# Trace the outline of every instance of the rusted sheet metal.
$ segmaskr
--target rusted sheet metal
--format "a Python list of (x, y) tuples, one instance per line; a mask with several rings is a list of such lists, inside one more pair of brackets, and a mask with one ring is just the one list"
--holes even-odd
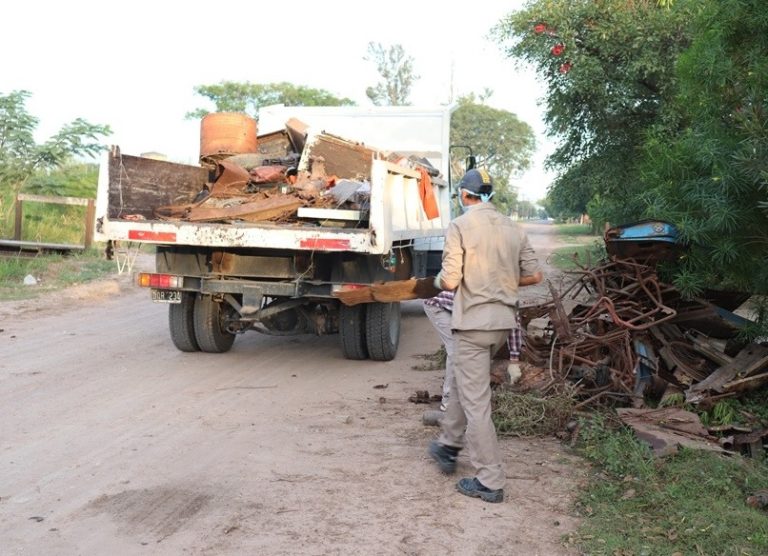
[(117, 219), (132, 215), (137, 215), (146, 219), (154, 219), (154, 211), (156, 207), (189, 203), (195, 198), (208, 178), (208, 170), (201, 167), (121, 154), (118, 148), (114, 147), (110, 153), (108, 161), (109, 181), (109, 218)]
[(378, 151), (362, 144), (352, 142), (333, 135), (321, 133), (309, 139), (305, 147), (299, 167), (299, 171), (313, 173), (313, 162), (320, 159), (324, 160), (324, 171), (327, 176), (336, 176), (340, 178), (357, 179), (365, 179), (371, 176), (371, 163)]

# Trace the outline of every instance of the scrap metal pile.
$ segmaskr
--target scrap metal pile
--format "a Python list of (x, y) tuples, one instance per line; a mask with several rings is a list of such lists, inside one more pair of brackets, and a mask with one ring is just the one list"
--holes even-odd
[(154, 218), (195, 222), (295, 222), (299, 223), (323, 221), (325, 225), (340, 227), (359, 227), (367, 224), (370, 198), (372, 160), (385, 160), (417, 170), (421, 175), (421, 181), (428, 182), (439, 173), (427, 160), (412, 156), (407, 158), (395, 153), (374, 148), (324, 132), (310, 135), (305, 124), (293, 118), (288, 121), (284, 130), (257, 136), (258, 152), (227, 155), (221, 153), (201, 157), (201, 163), (208, 171), (208, 181), (200, 184), (200, 189), (195, 198), (186, 203), (154, 208)]
[(545, 394), (561, 390), (564, 385), (573, 388), (578, 401), (577, 409), (597, 405), (622, 405), (642, 408), (673, 396), (688, 403), (707, 407), (717, 401), (768, 384), (768, 346), (740, 341), (739, 331), (745, 320), (706, 299), (684, 299), (676, 288), (659, 280), (655, 267), (638, 263), (631, 259), (613, 257), (594, 266), (574, 272), (575, 280), (560, 293), (550, 285), (552, 300), (522, 310), (522, 321), (525, 328), (534, 319), (545, 318), (543, 335), (527, 334), (524, 358), (528, 365), (521, 380), (514, 388), (519, 391), (535, 391)]

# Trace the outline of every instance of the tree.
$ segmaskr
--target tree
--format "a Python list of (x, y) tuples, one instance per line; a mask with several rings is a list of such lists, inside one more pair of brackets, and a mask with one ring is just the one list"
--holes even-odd
[(529, 168), (535, 147), (535, 138), (532, 128), (526, 123), (518, 119), (514, 113), (490, 107), (479, 102), (473, 94), (458, 99), (458, 106), (451, 118), (451, 144), (470, 146), (477, 159), (478, 166), (487, 169), (494, 179), (496, 193), (494, 199), (501, 209), (508, 213), (516, 201), (516, 194), (510, 187), (510, 179)]
[(389, 105), (394, 106), (410, 105), (409, 98), (412, 86), (419, 76), (414, 73), (412, 56), (407, 56), (402, 45), (396, 44), (385, 48), (381, 43), (369, 42), (368, 47), (368, 53), (364, 60), (373, 62), (382, 79), (379, 83), (366, 89), (366, 94), (375, 106)]
[(636, 164), (647, 131), (660, 121), (662, 106), (674, 96), (675, 87), (674, 66), (678, 53), (689, 45), (692, 14), (701, 1), (694, 0), (660, 4), (655, 0), (537, 0), (500, 22), (493, 31), (497, 39), (511, 57), (533, 66), (547, 85), (545, 118), (551, 135), (559, 139), (559, 145), (546, 164), (560, 173), (550, 189), (550, 205), (572, 213), (584, 211), (594, 196), (592, 207), (601, 213), (592, 215), (595, 221), (610, 219), (615, 222), (639, 216), (644, 208), (637, 197), (643, 186)]
[(36, 173), (27, 180), (24, 190), (30, 193), (51, 196), (64, 196), (88, 198), (94, 198), (96, 193), (99, 169), (99, 165), (94, 163), (69, 163), (61, 167)]
[(24, 91), (14, 91), (7, 95), (0, 94), (0, 191), (11, 197), (18, 193), (27, 181), (37, 172), (59, 168), (73, 161), (74, 157), (85, 156), (92, 157), (105, 148), (99, 139), (112, 133), (109, 126), (92, 124), (81, 118), (63, 126), (61, 130), (40, 145), (35, 142), (33, 135), (39, 120), (28, 113), (24, 104), (31, 93)]
[(686, 293), (697, 294), (706, 286), (740, 290), (763, 295), (768, 294), (768, 119), (768, 61), (765, 43), (768, 29), (764, 0), (710, 0), (695, 21), (691, 47), (681, 55), (678, 64), (678, 94), (665, 112), (665, 120), (675, 122), (675, 126), (660, 126), (649, 135), (645, 145), (645, 163), (642, 168), (647, 189), (642, 197), (647, 213), (675, 222), (691, 248), (675, 278), (676, 285)]
[[(258, 119), (258, 112), (260, 107), (275, 104), (283, 104), (287, 106), (342, 106), (356, 104), (351, 99), (338, 97), (327, 91), (285, 82), (262, 84), (243, 82), (224, 81), (213, 85), (201, 85), (194, 88), (195, 92), (209, 100), (215, 105), (214, 112), (244, 112)], [(200, 119), (211, 111), (202, 107), (186, 113), (186, 119)]]

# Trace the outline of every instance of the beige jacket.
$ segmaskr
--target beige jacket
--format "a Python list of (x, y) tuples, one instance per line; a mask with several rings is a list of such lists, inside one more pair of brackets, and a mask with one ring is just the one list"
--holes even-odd
[(467, 212), (452, 221), (446, 233), (440, 276), (447, 289), (456, 291), (452, 316), (452, 328), (456, 330), (491, 330), (512, 329), (516, 324), (515, 313), (518, 303), (518, 284), (521, 276), (532, 276), (539, 271), (538, 261), (525, 233), (517, 224), (497, 211), (491, 203), (482, 203), (471, 206)]

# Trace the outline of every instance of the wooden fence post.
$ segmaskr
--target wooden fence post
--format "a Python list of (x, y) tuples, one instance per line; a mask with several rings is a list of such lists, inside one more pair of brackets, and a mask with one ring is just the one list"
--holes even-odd
[(93, 199), (88, 199), (85, 220), (85, 230), (84, 247), (86, 250), (90, 247), (92, 243), (94, 230), (95, 208), (95, 204)]
[(22, 201), (17, 197), (15, 203), (15, 215), (14, 238), (12, 239), (19, 241), (22, 237), (22, 223), (23, 219), (22, 208)]

